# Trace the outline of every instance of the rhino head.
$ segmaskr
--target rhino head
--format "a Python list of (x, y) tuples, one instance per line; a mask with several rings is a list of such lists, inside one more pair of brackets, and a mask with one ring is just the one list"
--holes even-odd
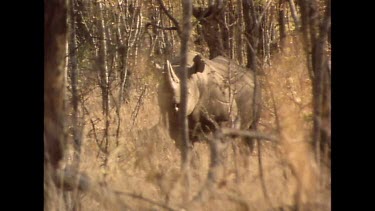
[[(188, 74), (187, 83), (188, 91), (187, 89), (188, 94), (187, 99), (187, 115), (191, 114), (197, 105), (201, 96), (201, 88), (205, 83), (206, 79), (206, 75), (203, 73), (206, 66), (203, 58), (198, 54), (191, 54), (191, 52), (188, 56), (187, 66)], [(171, 87), (173, 91), (173, 99), (174, 107), (175, 111), (178, 111), (181, 101), (180, 85), (181, 81), (182, 73), (182, 69), (178, 62), (174, 63), (174, 64), (167, 60), (166, 67), (168, 82)]]

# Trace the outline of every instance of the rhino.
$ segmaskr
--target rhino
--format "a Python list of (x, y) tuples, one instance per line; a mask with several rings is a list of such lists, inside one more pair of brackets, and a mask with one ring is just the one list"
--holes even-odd
[[(227, 125), (239, 129), (249, 129), (259, 119), (259, 115), (254, 116), (254, 108), (253, 103), (255, 91), (254, 76), (254, 72), (238, 65), (233, 60), (220, 56), (216, 57), (211, 60), (204, 57), (199, 53), (191, 51), (187, 55), (188, 86), (187, 113), (191, 138), (196, 134), (198, 128), (205, 130), (215, 130), (219, 126)], [(165, 94), (168, 99), (164, 103), (166, 108), (169, 109), (169, 122), (170, 126), (177, 125), (177, 113), (179, 109), (181, 100), (180, 95), (180, 81), (182, 70), (180, 66), (180, 58), (172, 60), (167, 60), (164, 68), (166, 73), (166, 81), (167, 89)], [(256, 97), (260, 97), (260, 93), (256, 93)], [(172, 133), (177, 131), (172, 127)], [(178, 135), (174, 134), (175, 138)]]

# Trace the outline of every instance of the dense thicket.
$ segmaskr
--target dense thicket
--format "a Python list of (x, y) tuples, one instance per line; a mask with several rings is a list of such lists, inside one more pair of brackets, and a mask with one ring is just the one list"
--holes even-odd
[[(138, 72), (142, 69), (152, 74), (164, 64), (165, 59), (174, 57), (188, 49), (197, 51), (210, 58), (221, 55), (230, 58), (260, 75), (264, 75), (267, 66), (271, 66), (273, 55), (289, 51), (293, 42), (302, 41), (307, 63), (306, 64), (312, 85), (313, 128), (309, 137), (317, 162), (321, 162), (322, 155), (330, 155), (331, 145), (331, 81), (330, 35), (331, 29), (331, 0), (198, 0), (186, 1), (164, 0), (74, 0), (64, 1), (45, 1), (45, 100), (45, 127), (46, 157), (55, 167), (61, 158), (67, 133), (71, 134), (76, 152), (75, 158), (78, 162), (82, 143), (83, 117), (91, 113), (87, 106), (88, 98), (97, 86), (100, 90), (100, 109), (104, 118), (101, 136), (94, 138), (106, 165), (110, 146), (118, 146), (120, 137), (127, 134), (121, 129), (124, 122), (131, 121), (120, 114), (121, 109), (127, 106), (128, 102), (132, 100), (131, 93), (137, 90), (141, 97), (147, 89), (147, 79), (140, 79)], [(182, 20), (188, 4), (192, 3), (191, 12), (184, 17), (190, 16), (191, 31), (186, 29), (188, 19)], [(116, 127), (115, 139), (110, 138), (110, 127)], [(258, 89), (262, 86), (256, 79)], [(91, 125), (96, 124), (92, 118)], [(137, 110), (132, 117), (136, 118)]]

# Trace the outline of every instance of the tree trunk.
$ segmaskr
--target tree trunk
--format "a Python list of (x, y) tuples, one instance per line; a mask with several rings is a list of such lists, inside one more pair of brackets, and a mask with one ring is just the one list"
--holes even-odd
[(301, 17), (302, 23), (301, 28), (303, 33), (305, 50), (307, 55), (309, 73), (313, 83), (313, 107), (314, 115), (313, 138), (312, 142), (315, 148), (315, 153), (318, 164), (320, 163), (322, 146), (326, 146), (330, 144), (330, 85), (328, 58), (325, 49), (328, 43), (328, 39), (330, 31), (331, 21), (331, 12), (330, 14), (331, 6), (330, 7), (331, 1), (327, 0), (327, 5), (325, 15), (321, 24), (318, 21), (322, 19), (319, 14), (318, 2), (314, 1), (300, 0), (299, 5), (301, 9)]
[(312, 81), (314, 76), (313, 72), (312, 61), (312, 50), (313, 52), (310, 36), (309, 30), (310, 28), (309, 14), (310, 12), (309, 5), (307, 0), (299, 0), (298, 2), (300, 7), (301, 17), (301, 32), (302, 30), (304, 48), (307, 58), (307, 64), (310, 77)]
[(44, 18), (44, 70), (44, 135), (45, 153), (44, 160), (51, 163), (52, 167), (57, 168), (59, 162), (63, 155), (65, 144), (64, 97), (65, 99), (64, 77), (66, 38), (67, 25), (66, 27), (67, 7), (65, 0), (50, 0), (44, 2), (45, 7)]
[(109, 81), (108, 69), (107, 58), (107, 39), (103, 11), (103, 6), (101, 2), (97, 2), (97, 13), (99, 18), (98, 23), (98, 33), (100, 37), (98, 43), (98, 56), (97, 61), (100, 73), (100, 82), (102, 93), (102, 110), (105, 117), (104, 135), (105, 147), (105, 152), (108, 152), (109, 141), (108, 137), (109, 133)]
[(209, 49), (209, 59), (212, 59), (220, 55), (223, 55), (224, 50), (223, 43), (223, 42), (219, 33), (220, 32), (220, 28), (218, 24), (215, 20), (204, 20), (200, 23), (202, 23), (202, 29), (203, 35)]
[(75, 9), (74, 0), (70, 0), (69, 5), (69, 33), (70, 31), (69, 40), (69, 51), (70, 49), (69, 56), (69, 64), (72, 92), (73, 117), (72, 121), (73, 125), (73, 138), (74, 142), (75, 154), (74, 158), (77, 163), (79, 162), (79, 157), (81, 149), (81, 138), (79, 135), (79, 123), (78, 98), (79, 100), (78, 93), (78, 68), (77, 53), (76, 55), (77, 49), (76, 26), (76, 22)]
[(223, 45), (223, 51), (222, 55), (231, 58), (230, 55), (230, 37), (232, 37), (231, 34), (231, 30), (229, 29), (228, 20), (230, 20), (231, 19), (226, 17), (226, 12), (224, 11), (222, 11), (218, 16), (219, 23), (218, 24), (220, 29), (221, 35), (222, 36), (218, 38), (221, 38)]
[(181, 108), (179, 116), (180, 120), (180, 140), (183, 145), (182, 160), (182, 169), (185, 175), (186, 181), (186, 190), (185, 201), (189, 201), (190, 172), (189, 168), (190, 164), (190, 145), (188, 133), (187, 108), (187, 76), (187, 61), (188, 43), (192, 28), (191, 20), (192, 12), (192, 0), (182, 0), (183, 10), (183, 25), (181, 37), (181, 67), (183, 71), (181, 82)]
[(214, 4), (214, 1), (210, 1), (209, 6), (207, 7), (194, 7), (193, 12), (194, 16), (199, 20), (202, 27), (202, 31), (204, 39), (206, 42), (209, 49), (209, 58), (212, 59), (220, 55), (227, 56), (229, 48), (228, 42), (229, 38), (229, 34), (228, 30), (225, 25), (225, 15), (222, 3), (222, 1), (218, 1), (217, 4)]
[(236, 29), (236, 45), (237, 43), (236, 52), (236, 58), (237, 58), (240, 65), (243, 65), (244, 61), (243, 60), (243, 40), (242, 36), (243, 26), (243, 13), (241, 1), (237, 1), (237, 17), (238, 21)]
[(243, 9), (243, 13), (245, 25), (245, 37), (247, 41), (247, 64), (246, 66), (254, 71), (256, 71), (257, 65), (257, 57), (258, 35), (258, 24), (256, 23), (255, 14), (255, 10), (253, 0), (243, 0), (242, 3)]
[(328, 59), (325, 50), (328, 35), (331, 22), (330, 4), (330, 0), (328, 0), (327, 10), (323, 21), (319, 29), (319, 35), (316, 39), (314, 43), (314, 48), (315, 50), (313, 55), (314, 79), (313, 83), (314, 109), (314, 124), (313, 143), (315, 144), (315, 148), (317, 156), (317, 159), (320, 159), (320, 152), (323, 146), (330, 142), (325, 129), (322, 123), (328, 121), (330, 113), (330, 103), (328, 90), (330, 90), (330, 87), (325, 87), (331, 83), (325, 81), (329, 81), (328, 74), (328, 64), (327, 66)]

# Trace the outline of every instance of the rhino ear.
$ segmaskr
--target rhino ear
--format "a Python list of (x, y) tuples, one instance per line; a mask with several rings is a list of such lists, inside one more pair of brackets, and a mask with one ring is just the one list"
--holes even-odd
[(194, 64), (193, 65), (189, 70), (190, 75), (191, 75), (198, 72), (203, 72), (205, 68), (205, 64), (204, 60), (201, 55), (196, 55), (193, 60)]

